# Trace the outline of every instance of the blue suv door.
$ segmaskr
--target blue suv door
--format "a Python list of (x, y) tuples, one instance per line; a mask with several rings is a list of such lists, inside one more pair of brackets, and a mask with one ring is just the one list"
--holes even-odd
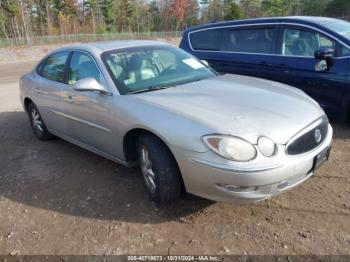
[[(349, 82), (348, 69), (349, 57), (350, 51), (338, 43), (333, 39), (317, 31), (301, 26), (296, 26), (286, 25), (281, 28), (281, 35), (278, 47), (278, 54), (271, 65), (274, 69), (275, 73), (275, 80), (294, 86), (301, 89), (316, 100), (326, 111), (330, 115), (337, 118), (344, 118), (348, 107), (349, 99)], [(316, 70), (316, 64), (321, 61), (314, 57), (315, 51), (321, 48), (331, 48), (335, 50), (335, 57), (332, 64), (321, 71)]]

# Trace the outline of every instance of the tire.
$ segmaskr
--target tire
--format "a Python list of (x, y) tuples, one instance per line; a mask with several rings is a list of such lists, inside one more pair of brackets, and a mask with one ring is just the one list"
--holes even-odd
[(31, 126), (34, 133), (36, 137), (40, 140), (50, 140), (54, 138), (54, 136), (48, 131), (44, 122), (37, 108), (34, 103), (31, 103), (28, 107), (28, 113), (30, 121)]
[[(182, 192), (182, 177), (176, 161), (174, 157), (168, 148), (160, 139), (153, 135), (149, 134), (144, 134), (139, 137), (139, 144), (138, 151), (140, 171), (144, 179), (145, 185), (150, 199), (157, 203), (169, 203), (173, 202), (179, 198)], [(151, 163), (145, 163), (147, 158)], [(153, 178), (153, 183), (148, 179)], [(153, 174), (151, 176), (150, 169)], [(147, 153), (147, 156), (143, 155)]]

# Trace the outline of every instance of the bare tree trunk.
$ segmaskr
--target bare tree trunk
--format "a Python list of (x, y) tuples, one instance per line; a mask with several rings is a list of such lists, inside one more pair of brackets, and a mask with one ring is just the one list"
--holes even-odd
[(23, 26), (25, 39), (26, 39), (26, 43), (29, 44), (29, 37), (27, 29), (27, 27), (25, 19), (23, 6), (23, 2), (22, 0), (18, 0), (20, 1), (21, 9), (21, 14)]
[[(5, 23), (1, 25), (1, 30), (2, 30), (4, 34), (6, 39), (8, 40), (9, 38), (6, 28)], [(5, 17), (4, 14), (3, 10), (2, 1), (0, 0), (0, 9), (3, 16)]]
[(136, 1), (136, 18), (137, 30), (138, 34), (140, 30), (139, 29), (139, 3), (140, 2)]
[(94, 34), (96, 34), (96, 26), (95, 15), (94, 10), (91, 11), (92, 19), (93, 33)]
[(16, 17), (14, 17), (14, 24), (18, 37), (19, 38), (23, 38), (23, 36), (20, 32), (18, 24)]
[(7, 31), (5, 25), (2, 25), (1, 27), (1, 31), (2, 30), (4, 34), (6, 39), (7, 39), (8, 41), (9, 37), (7, 33)]
[(147, 26), (148, 34), (150, 31), (150, 27), (149, 14), (149, 7), (147, 10)]
[(50, 33), (50, 26), (51, 28), (50, 21), (49, 8), (49, 4), (47, 1), (45, 7), (46, 8), (47, 22), (47, 35), (50, 35), (51, 31)]
[(16, 29), (15, 27), (14, 20), (15, 19), (11, 18), (11, 24), (12, 34), (12, 38), (16, 39), (15, 40), (16, 46), (18, 43), (18, 37), (19, 37), (16, 33)]

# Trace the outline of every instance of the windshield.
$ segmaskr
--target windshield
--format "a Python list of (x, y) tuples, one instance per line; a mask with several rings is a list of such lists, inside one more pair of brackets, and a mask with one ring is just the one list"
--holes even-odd
[(346, 21), (342, 20), (334, 19), (328, 19), (324, 21), (320, 21), (321, 24), (328, 29), (333, 31), (345, 37), (350, 40), (350, 23)]
[(191, 55), (180, 49), (169, 46), (144, 46), (141, 47), (109, 51), (102, 54), (102, 59), (118, 89), (121, 94), (134, 93), (141, 90), (157, 90), (156, 87), (171, 87), (177, 85), (188, 83), (211, 77), (217, 74)]

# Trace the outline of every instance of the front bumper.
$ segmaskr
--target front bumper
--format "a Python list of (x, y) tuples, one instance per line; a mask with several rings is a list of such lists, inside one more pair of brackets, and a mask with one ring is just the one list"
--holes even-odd
[(210, 151), (203, 153), (198, 153), (178, 148), (171, 148), (178, 162), (187, 192), (209, 199), (222, 202), (234, 202), (243, 203), (258, 202), (294, 188), (306, 180), (313, 175), (314, 160), (317, 155), (331, 146), (333, 130), (330, 124), (326, 139), (315, 149), (304, 154), (292, 156), (284, 153), (284, 146), (280, 146), (281, 155), (274, 160), (268, 159), (260, 159), (259, 164), (252, 165), (241, 163), (235, 163), (223, 159)]

